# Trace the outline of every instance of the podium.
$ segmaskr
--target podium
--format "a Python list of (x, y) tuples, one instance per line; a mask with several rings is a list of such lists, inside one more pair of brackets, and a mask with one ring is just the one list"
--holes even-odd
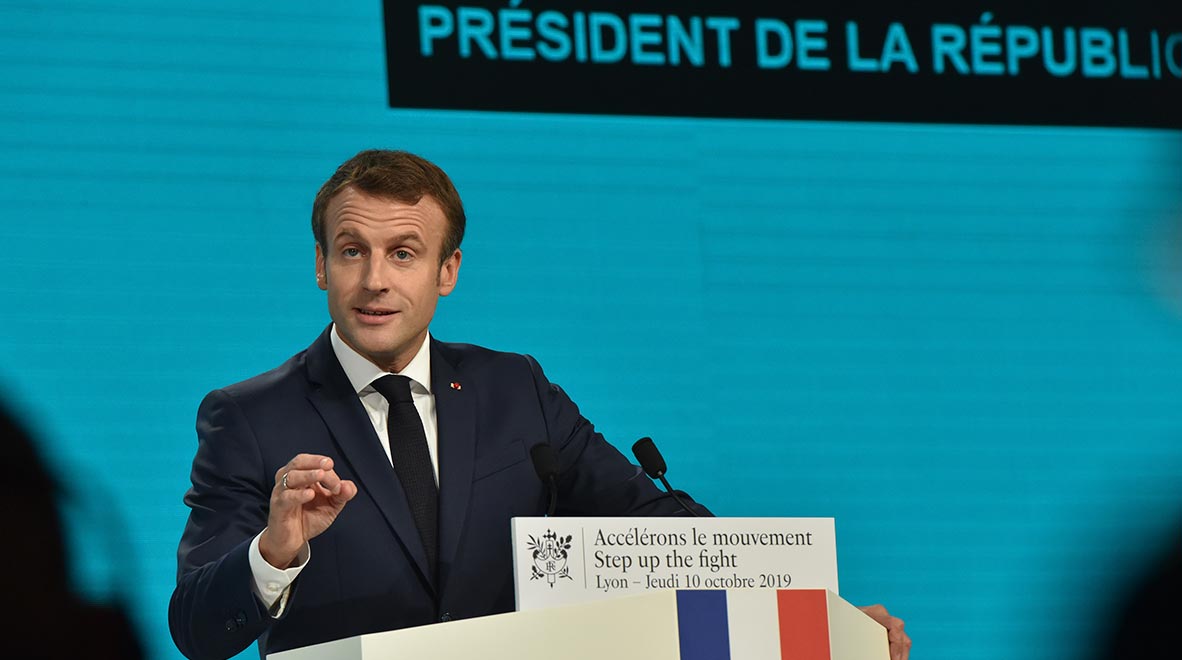
[(352, 637), (268, 655), (268, 660), (439, 660), (478, 658), (485, 660), (789, 660), (890, 660), (886, 629), (831, 591), (822, 589), (741, 589), (737, 590), (668, 590), (587, 603), (501, 614)]

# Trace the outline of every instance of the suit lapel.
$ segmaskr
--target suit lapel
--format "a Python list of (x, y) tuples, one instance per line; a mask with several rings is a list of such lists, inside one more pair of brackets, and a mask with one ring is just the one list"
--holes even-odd
[(431, 349), (432, 389), (435, 399), (438, 428), (438, 448), (440, 481), (440, 593), (445, 584), (461, 540), (471, 492), (476, 445), (476, 424), (477, 394), (476, 383), (466, 380), (449, 353), (439, 342), (432, 340)]
[(327, 329), (309, 349), (307, 355), (308, 376), (313, 386), (307, 398), (323, 419), (348, 465), (353, 469), (358, 487), (370, 495), (407, 552), (413, 559), (425, 584), (432, 585), (425, 550), (409, 509), (404, 491), (361, 402), (335, 356)]

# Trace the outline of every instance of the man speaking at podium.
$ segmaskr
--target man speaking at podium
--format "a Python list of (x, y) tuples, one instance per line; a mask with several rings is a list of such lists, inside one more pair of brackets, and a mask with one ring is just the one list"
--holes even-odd
[[(687, 513), (599, 435), (560, 388), (550, 383), (532, 357), (434, 340), (428, 330), (438, 299), (456, 288), (466, 218), (459, 196), (447, 175), (434, 164), (404, 151), (363, 151), (340, 166), (316, 194), (312, 215), (318, 287), (326, 291), (332, 323), (310, 346), (274, 370), (208, 394), (196, 417), (199, 443), (185, 500), (191, 511), (178, 549), (178, 581), (169, 606), (170, 629), (177, 648), (193, 660), (229, 658), (258, 640), (261, 655), (361, 634), (512, 611), (514, 603), (509, 525), (511, 517), (544, 515), (549, 499), (530, 458), (534, 446), (546, 442), (557, 454), (559, 515), (660, 516)], [(905, 657), (908, 644), (900, 622), (880, 608), (865, 610), (891, 630), (892, 657)]]

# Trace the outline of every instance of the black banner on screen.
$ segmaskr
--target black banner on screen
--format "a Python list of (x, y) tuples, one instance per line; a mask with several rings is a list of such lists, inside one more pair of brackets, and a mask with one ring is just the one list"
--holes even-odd
[(906, 3), (725, 1), (693, 2), (536, 0), (385, 2), (388, 90), (390, 107), (593, 114), (943, 123), (1182, 127), (1182, 0), (1164, 0), (953, 3), (921, 0)]

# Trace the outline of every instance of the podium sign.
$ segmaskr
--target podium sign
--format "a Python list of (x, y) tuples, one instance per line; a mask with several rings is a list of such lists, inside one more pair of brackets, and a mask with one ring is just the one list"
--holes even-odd
[(838, 594), (834, 518), (687, 518), (521, 517), (511, 520), (517, 611), (594, 601), (663, 590), (825, 589)]

